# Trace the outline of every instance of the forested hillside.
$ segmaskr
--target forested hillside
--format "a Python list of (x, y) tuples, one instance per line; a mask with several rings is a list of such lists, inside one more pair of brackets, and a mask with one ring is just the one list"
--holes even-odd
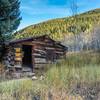
[[(69, 33), (69, 29), (73, 24), (73, 23), (77, 24), (76, 23), (75, 21), (77, 21), (72, 18), (74, 17), (69, 17), (67, 18), (62, 18), (50, 20), (45, 22), (33, 25), (30, 26), (26, 28), (21, 30), (22, 31), (19, 31), (15, 38), (19, 38), (30, 37), (35, 35), (50, 34), (51, 36), (52, 37), (56, 39), (59, 37), (60, 39), (63, 34), (67, 34)], [(100, 9), (94, 9), (96, 10), (89, 11), (85, 13), (78, 15), (77, 18), (79, 26), (81, 25), (81, 29), (82, 27), (84, 32), (85, 31), (89, 29), (96, 23), (96, 24), (100, 23)]]
[[(100, 9), (96, 9), (94, 10), (93, 10), (86, 12), (85, 13), (70, 17), (64, 18), (55, 19), (43, 22), (38, 24), (32, 25), (23, 29), (16, 33), (15, 38), (16, 39), (22, 38), (31, 37), (39, 35), (49, 34), (50, 37), (56, 40), (61, 41), (66, 45), (70, 47), (70, 50), (73, 46), (74, 50), (79, 50), (84, 48), (88, 48), (89, 49), (90, 47), (89, 45), (89, 48), (87, 47), (88, 41), (92, 43), (94, 41), (92, 37), (90, 40), (91, 34), (92, 36), (94, 35), (89, 33), (94, 33), (93, 31), (95, 27), (95, 30), (98, 30), (99, 29), (100, 21)], [(80, 45), (83, 47), (80, 47), (76, 48), (76, 45)], [(78, 43), (80, 42), (80, 44), (76, 44)], [(83, 38), (84, 36), (84, 39)], [(84, 44), (83, 42), (84, 41)]]

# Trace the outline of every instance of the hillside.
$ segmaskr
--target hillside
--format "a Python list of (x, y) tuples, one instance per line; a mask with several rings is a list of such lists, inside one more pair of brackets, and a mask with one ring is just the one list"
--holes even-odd
[(98, 9), (92, 10), (76, 16), (76, 18), (70, 17), (64, 18), (60, 18), (47, 21), (43, 22), (38, 24), (32, 25), (21, 30), (17, 33), (16, 34), (15, 39), (23, 38), (27, 37), (31, 37), (39, 35), (48, 34), (52, 37), (51, 38), (55, 39), (56, 40), (61, 40), (63, 39), (63, 35), (64, 36), (71, 33), (74, 34), (82, 32), (88, 32), (92, 30), (94, 26), (95, 25), (96, 25), (100, 24), (100, 8)]

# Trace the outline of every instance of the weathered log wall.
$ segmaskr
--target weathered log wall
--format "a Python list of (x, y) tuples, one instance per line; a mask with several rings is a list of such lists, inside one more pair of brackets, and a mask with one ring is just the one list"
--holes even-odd
[(9, 47), (6, 48), (6, 52), (4, 56), (4, 64), (7, 66), (5, 67), (10, 67), (14, 66), (15, 63), (14, 62), (15, 55), (14, 54), (14, 48), (9, 46)]
[(24, 41), (19, 41), (21, 42), (11, 44), (7, 50), (6, 56), (5, 59), (6, 65), (10, 67), (22, 67), (20, 68), (24, 67), (22, 65), (23, 61), (22, 63), (23, 55), (23, 48), (22, 50), (23, 45), (31, 45), (32, 47), (32, 62), (33, 68), (37, 68), (42, 66), (42, 67), (49, 63), (51, 63), (55, 62), (59, 59), (60, 59), (64, 58), (66, 54), (66, 50), (64, 46), (59, 43), (56, 42), (47, 37), (42, 37), (44, 38), (37, 38), (33, 40), (29, 41), (30, 40)]

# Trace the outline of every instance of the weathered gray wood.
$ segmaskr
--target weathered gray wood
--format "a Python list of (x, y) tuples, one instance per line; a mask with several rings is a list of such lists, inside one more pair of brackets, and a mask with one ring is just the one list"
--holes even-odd
[(35, 58), (34, 61), (35, 59), (35, 63), (46, 63), (46, 59), (42, 58)]
[[(44, 36), (41, 36), (36, 38), (31, 39), (33, 38), (19, 40), (11, 43), (10, 42), (11, 46), (8, 51), (8, 58), (7, 58), (9, 63), (9, 61), (14, 63), (10, 63), (15, 66), (17, 67), (15, 68), (22, 67), (22, 68), (25, 66), (22, 66), (23, 60), (23, 51), (22, 49), (23, 45), (31, 45), (32, 47), (32, 52), (31, 57), (32, 55), (32, 61), (33, 69), (34, 71), (34, 67), (37, 66), (45, 66), (47, 63), (54, 62), (58, 59), (62, 59), (65, 55), (66, 54), (65, 51), (65, 47), (60, 44), (60, 43), (53, 40), (48, 37)], [(15, 50), (11, 50), (11, 48), (13, 49)]]

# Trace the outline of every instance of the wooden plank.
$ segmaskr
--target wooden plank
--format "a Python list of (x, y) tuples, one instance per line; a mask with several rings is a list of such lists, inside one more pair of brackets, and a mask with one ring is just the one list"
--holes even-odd
[(23, 55), (20, 53), (15, 53), (16, 58), (17, 57), (21, 57)]
[(21, 52), (21, 48), (14, 48), (16, 53), (17, 53)]
[(20, 57), (15, 57), (15, 61), (22, 61), (22, 58)]

